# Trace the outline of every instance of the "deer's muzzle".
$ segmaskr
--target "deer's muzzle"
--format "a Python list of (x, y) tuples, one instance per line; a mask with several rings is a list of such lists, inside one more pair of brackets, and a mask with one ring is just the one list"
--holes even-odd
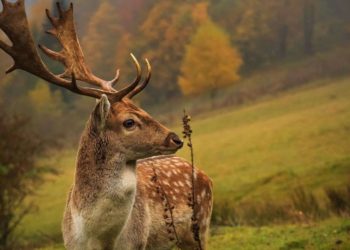
[(167, 137), (165, 141), (165, 146), (169, 148), (178, 150), (178, 149), (182, 148), (183, 144), (183, 142), (179, 137), (178, 135), (172, 132), (170, 132)]

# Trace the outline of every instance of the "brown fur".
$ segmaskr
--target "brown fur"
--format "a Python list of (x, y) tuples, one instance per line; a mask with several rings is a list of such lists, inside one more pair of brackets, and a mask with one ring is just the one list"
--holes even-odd
[[(136, 200), (145, 200), (150, 210), (152, 224), (148, 241), (147, 249), (157, 249), (157, 245), (165, 244), (163, 242), (169, 242), (169, 235), (166, 230), (165, 221), (159, 221), (159, 215), (163, 216), (162, 207), (162, 200), (156, 190), (156, 184), (150, 180), (154, 175), (153, 169), (155, 167), (159, 182), (168, 197), (169, 203), (175, 207), (173, 211), (176, 230), (178, 231), (180, 243), (183, 249), (196, 249), (197, 244), (193, 239), (193, 235), (191, 231), (191, 222), (192, 210), (188, 203), (188, 197), (191, 192), (192, 183), (191, 182), (192, 167), (187, 161), (181, 158), (173, 156), (166, 156), (164, 157), (155, 157), (139, 161), (137, 165), (137, 169), (138, 183), (137, 187)], [(198, 217), (201, 230), (201, 238), (204, 243), (206, 242), (212, 210), (212, 181), (201, 171), (196, 169), (196, 177), (195, 181), (196, 197), (199, 210), (194, 211)]]
[[(157, 155), (174, 153), (179, 147), (168, 140), (170, 131), (152, 118), (145, 112), (134, 105), (131, 101), (127, 100), (116, 103), (109, 107), (107, 99), (101, 99), (91, 116), (81, 138), (77, 160), (77, 164), (74, 184), (69, 194), (63, 222), (63, 233), (66, 249), (171, 249), (175, 242), (169, 240), (163, 217), (164, 206), (156, 192), (155, 184), (151, 180), (154, 174), (152, 169), (156, 169), (159, 181), (168, 197), (171, 204), (175, 206), (173, 213), (175, 223), (182, 249), (193, 249), (196, 244), (193, 239), (191, 228), (192, 209), (188, 204), (188, 195), (191, 191), (191, 165), (180, 157), (168, 156), (153, 157)], [(210, 180), (203, 172), (196, 170), (196, 197), (198, 204), (197, 212), (202, 242), (206, 240), (212, 208), (212, 184)], [(131, 132), (122, 126), (124, 119), (135, 119), (136, 125)], [(99, 118), (107, 116), (104, 122)]]

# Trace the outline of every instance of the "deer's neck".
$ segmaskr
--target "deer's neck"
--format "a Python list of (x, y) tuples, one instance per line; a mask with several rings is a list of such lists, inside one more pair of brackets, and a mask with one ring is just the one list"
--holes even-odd
[(136, 162), (127, 162), (123, 156), (123, 154), (118, 152), (118, 149), (109, 150), (108, 139), (97, 137), (89, 133), (85, 133), (82, 137), (78, 153), (74, 187), (73, 192), (73, 199), (74, 204), (79, 210), (85, 207), (92, 207), (96, 205), (100, 199), (105, 199), (114, 201), (116, 206), (121, 206), (132, 203), (135, 195), (136, 183), (136, 174), (135, 172)]

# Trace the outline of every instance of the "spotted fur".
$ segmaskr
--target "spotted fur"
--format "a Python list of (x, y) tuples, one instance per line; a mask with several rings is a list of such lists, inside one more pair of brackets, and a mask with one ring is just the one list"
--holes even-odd
[[(176, 229), (179, 236), (180, 246), (184, 249), (196, 249), (197, 244), (194, 240), (191, 230), (191, 222), (192, 210), (188, 203), (188, 195), (191, 191), (191, 174), (192, 168), (189, 162), (179, 157), (173, 156), (168, 157), (154, 157), (144, 160), (139, 161), (137, 165), (137, 172), (138, 180), (136, 197), (136, 201), (139, 199), (145, 200), (149, 209), (149, 213), (151, 224), (146, 230), (149, 230), (149, 235), (147, 249), (171, 249), (172, 242), (169, 241), (169, 235), (166, 230), (164, 219), (162, 219), (163, 214), (162, 210), (163, 208), (161, 199), (159, 195), (156, 191), (156, 185), (151, 180), (154, 175), (152, 169), (153, 167), (157, 169), (158, 179), (168, 197), (170, 204), (175, 206), (173, 212)], [(199, 210), (195, 212), (198, 217), (201, 231), (200, 233), (201, 239), (204, 243), (206, 241), (211, 218), (213, 198), (212, 195), (212, 183), (208, 176), (200, 170), (196, 169), (195, 187), (197, 194), (197, 202)], [(169, 248), (164, 248), (165, 242), (169, 242)]]
[[(103, 109), (99, 106), (108, 107), (104, 102), (109, 100), (101, 98), (89, 120), (81, 138), (78, 154), (74, 183), (69, 193), (62, 226), (65, 247), (70, 250), (112, 250), (119, 249), (123, 250), (146, 249), (172, 249), (176, 242), (169, 240), (169, 234), (166, 229), (163, 214), (164, 208), (152, 179), (154, 173), (153, 169), (157, 170), (158, 178), (170, 202), (174, 207), (173, 214), (176, 228), (182, 249), (194, 249), (195, 244), (191, 229), (191, 222), (192, 210), (188, 203), (188, 194), (191, 190), (191, 165), (186, 161), (176, 156), (154, 156), (157, 155), (173, 153), (179, 148), (168, 141), (170, 131), (152, 118), (145, 112), (134, 105), (127, 99), (111, 105), (110, 110)], [(210, 180), (201, 170), (196, 170), (197, 214), (201, 229), (202, 243), (206, 240), (212, 208), (212, 185)], [(122, 125), (123, 121), (131, 117), (138, 123), (133, 131), (125, 130)]]

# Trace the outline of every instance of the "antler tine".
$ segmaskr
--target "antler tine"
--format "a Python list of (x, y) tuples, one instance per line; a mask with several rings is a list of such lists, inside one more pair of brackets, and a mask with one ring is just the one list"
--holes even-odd
[(98, 89), (88, 88), (79, 87), (79, 86), (77, 83), (76, 78), (74, 73), (72, 73), (71, 79), (71, 83), (72, 89), (69, 89), (73, 92), (79, 94), (96, 98), (100, 98), (102, 95), (103, 94), (109, 94), (104, 92), (103, 91)]
[(113, 89), (115, 85), (116, 85), (119, 80), (120, 76), (120, 70), (118, 69), (117, 68), (115, 78), (113, 79), (109, 82), (108, 81), (108, 85), (111, 86), (109, 87)]
[[(16, 69), (21, 69), (32, 73), (37, 75), (41, 72), (44, 72), (46, 69), (36, 51), (33, 40), (29, 31), (28, 24), (24, 8), (24, 1), (20, 0), (14, 3), (9, 2), (5, 0), (1, 0), (3, 6), (3, 10), (0, 14), (0, 29), (5, 33), (12, 43), (12, 46), (7, 45), (4, 41), (0, 41), (0, 48), (3, 50), (14, 59), (14, 64), (5, 72), (8, 73)], [(48, 74), (44, 77), (50, 78), (53, 76)]]
[(137, 73), (136, 77), (133, 82), (126, 87), (114, 94), (113, 95), (112, 97), (113, 101), (118, 101), (122, 99), (122, 98), (126, 96), (132, 91), (136, 88), (139, 83), (141, 79), (141, 68), (139, 63), (135, 56), (131, 53), (130, 54), (130, 55), (135, 65)]
[(45, 11), (46, 15), (50, 22), (53, 26), (56, 26), (57, 21), (58, 20), (54, 18), (51, 14), (49, 9), (45, 9)]
[[(141, 79), (141, 68), (139, 63), (133, 54), (130, 55), (136, 67), (137, 75), (133, 82), (118, 92), (113, 87), (119, 79), (119, 70), (116, 71), (116, 75), (114, 79), (110, 81), (105, 81), (93, 75), (90, 70), (85, 64), (83, 53), (76, 35), (73, 20), (73, 5), (66, 11), (62, 10), (59, 4), (57, 5), (59, 9), (59, 19), (52, 17), (47, 10), (47, 14), (54, 27), (50, 33), (56, 36), (63, 48), (60, 52), (53, 51), (43, 46), (38, 47), (51, 58), (63, 63), (67, 68), (64, 73), (60, 75), (56, 75), (49, 71), (45, 64), (42, 62), (35, 45), (29, 27), (25, 11), (24, 0), (19, 0), (14, 3), (9, 2), (5, 0), (0, 0), (3, 5), (3, 10), (0, 14), (0, 29), (3, 30), (12, 43), (12, 47), (0, 40), (0, 48), (13, 58), (15, 64), (6, 71), (8, 73), (16, 69), (21, 69), (51, 83), (69, 90), (75, 93), (96, 98), (100, 98), (105, 93), (111, 102), (119, 101), (124, 97), (133, 92), (138, 85)], [(76, 80), (80, 80), (100, 86), (102, 89), (79, 87)], [(148, 67), (148, 75), (146, 79), (136, 91), (138, 92), (147, 85), (150, 77), (150, 65), (146, 59)], [(70, 78), (69, 80), (64, 78)]]
[[(72, 74), (72, 85), (74, 88), (74, 92), (82, 94), (89, 93), (85, 95), (89, 95), (90, 90), (91, 91), (95, 93), (99, 93), (100, 95), (105, 94), (112, 103), (119, 101), (129, 94), (139, 83), (141, 79), (141, 68), (139, 63), (135, 56), (131, 53), (130, 55), (135, 65), (136, 70), (137, 74), (133, 82), (123, 89), (119, 91), (113, 92), (106, 92), (106, 91), (94, 88), (84, 87), (79, 87), (76, 82), (76, 80), (74, 74)], [(119, 71), (120, 70), (117, 70), (117, 75)]]
[(78, 88), (76, 84), (75, 75), (72, 76), (72, 82), (68, 80), (58, 77), (49, 71), (42, 61), (37, 51), (29, 29), (29, 25), (27, 19), (25, 11), (24, 0), (19, 0), (14, 3), (9, 2), (5, 0), (1, 0), (3, 6), (3, 10), (0, 14), (0, 29), (3, 30), (12, 43), (12, 46), (7, 45), (6, 43), (0, 40), (0, 48), (14, 59), (14, 64), (5, 72), (8, 73), (16, 69), (21, 69), (39, 77), (51, 83), (69, 90), (73, 92), (93, 97), (98, 98), (104, 93), (111, 95), (113, 92), (102, 91), (93, 89), (88, 89)]
[(47, 55), (51, 58), (57, 61), (61, 61), (59, 62), (64, 63), (64, 55), (62, 53), (51, 50), (47, 48), (47, 47), (40, 44), (37, 46)]
[(127, 97), (131, 99), (132, 98), (143, 90), (148, 84), (150, 80), (152, 72), (152, 69), (150, 64), (147, 58), (145, 60), (147, 67), (147, 75), (144, 81), (136, 88), (127, 95)]
[[(61, 7), (60, 2), (56, 2), (57, 10), (58, 10), (59, 18), (62, 18), (63, 16), (63, 11)], [(69, 6), (72, 7), (72, 5)]]
[(53, 17), (47, 9), (46, 12), (47, 16), (53, 27), (53, 28), (45, 32), (54, 36), (58, 40), (62, 46), (62, 50), (58, 52), (50, 50), (44, 46), (39, 47), (47, 56), (54, 60), (61, 62), (66, 68), (65, 72), (59, 76), (66, 78), (70, 78), (73, 72), (75, 75), (77, 80), (79, 80), (101, 87), (103, 90), (111, 92), (116, 92), (113, 86), (119, 76), (117, 75), (113, 80), (109, 81), (104, 80), (94, 75), (86, 64), (84, 56), (75, 29), (73, 11), (73, 6), (72, 2), (67, 10), (63, 9), (59, 2), (57, 2), (58, 18)]

